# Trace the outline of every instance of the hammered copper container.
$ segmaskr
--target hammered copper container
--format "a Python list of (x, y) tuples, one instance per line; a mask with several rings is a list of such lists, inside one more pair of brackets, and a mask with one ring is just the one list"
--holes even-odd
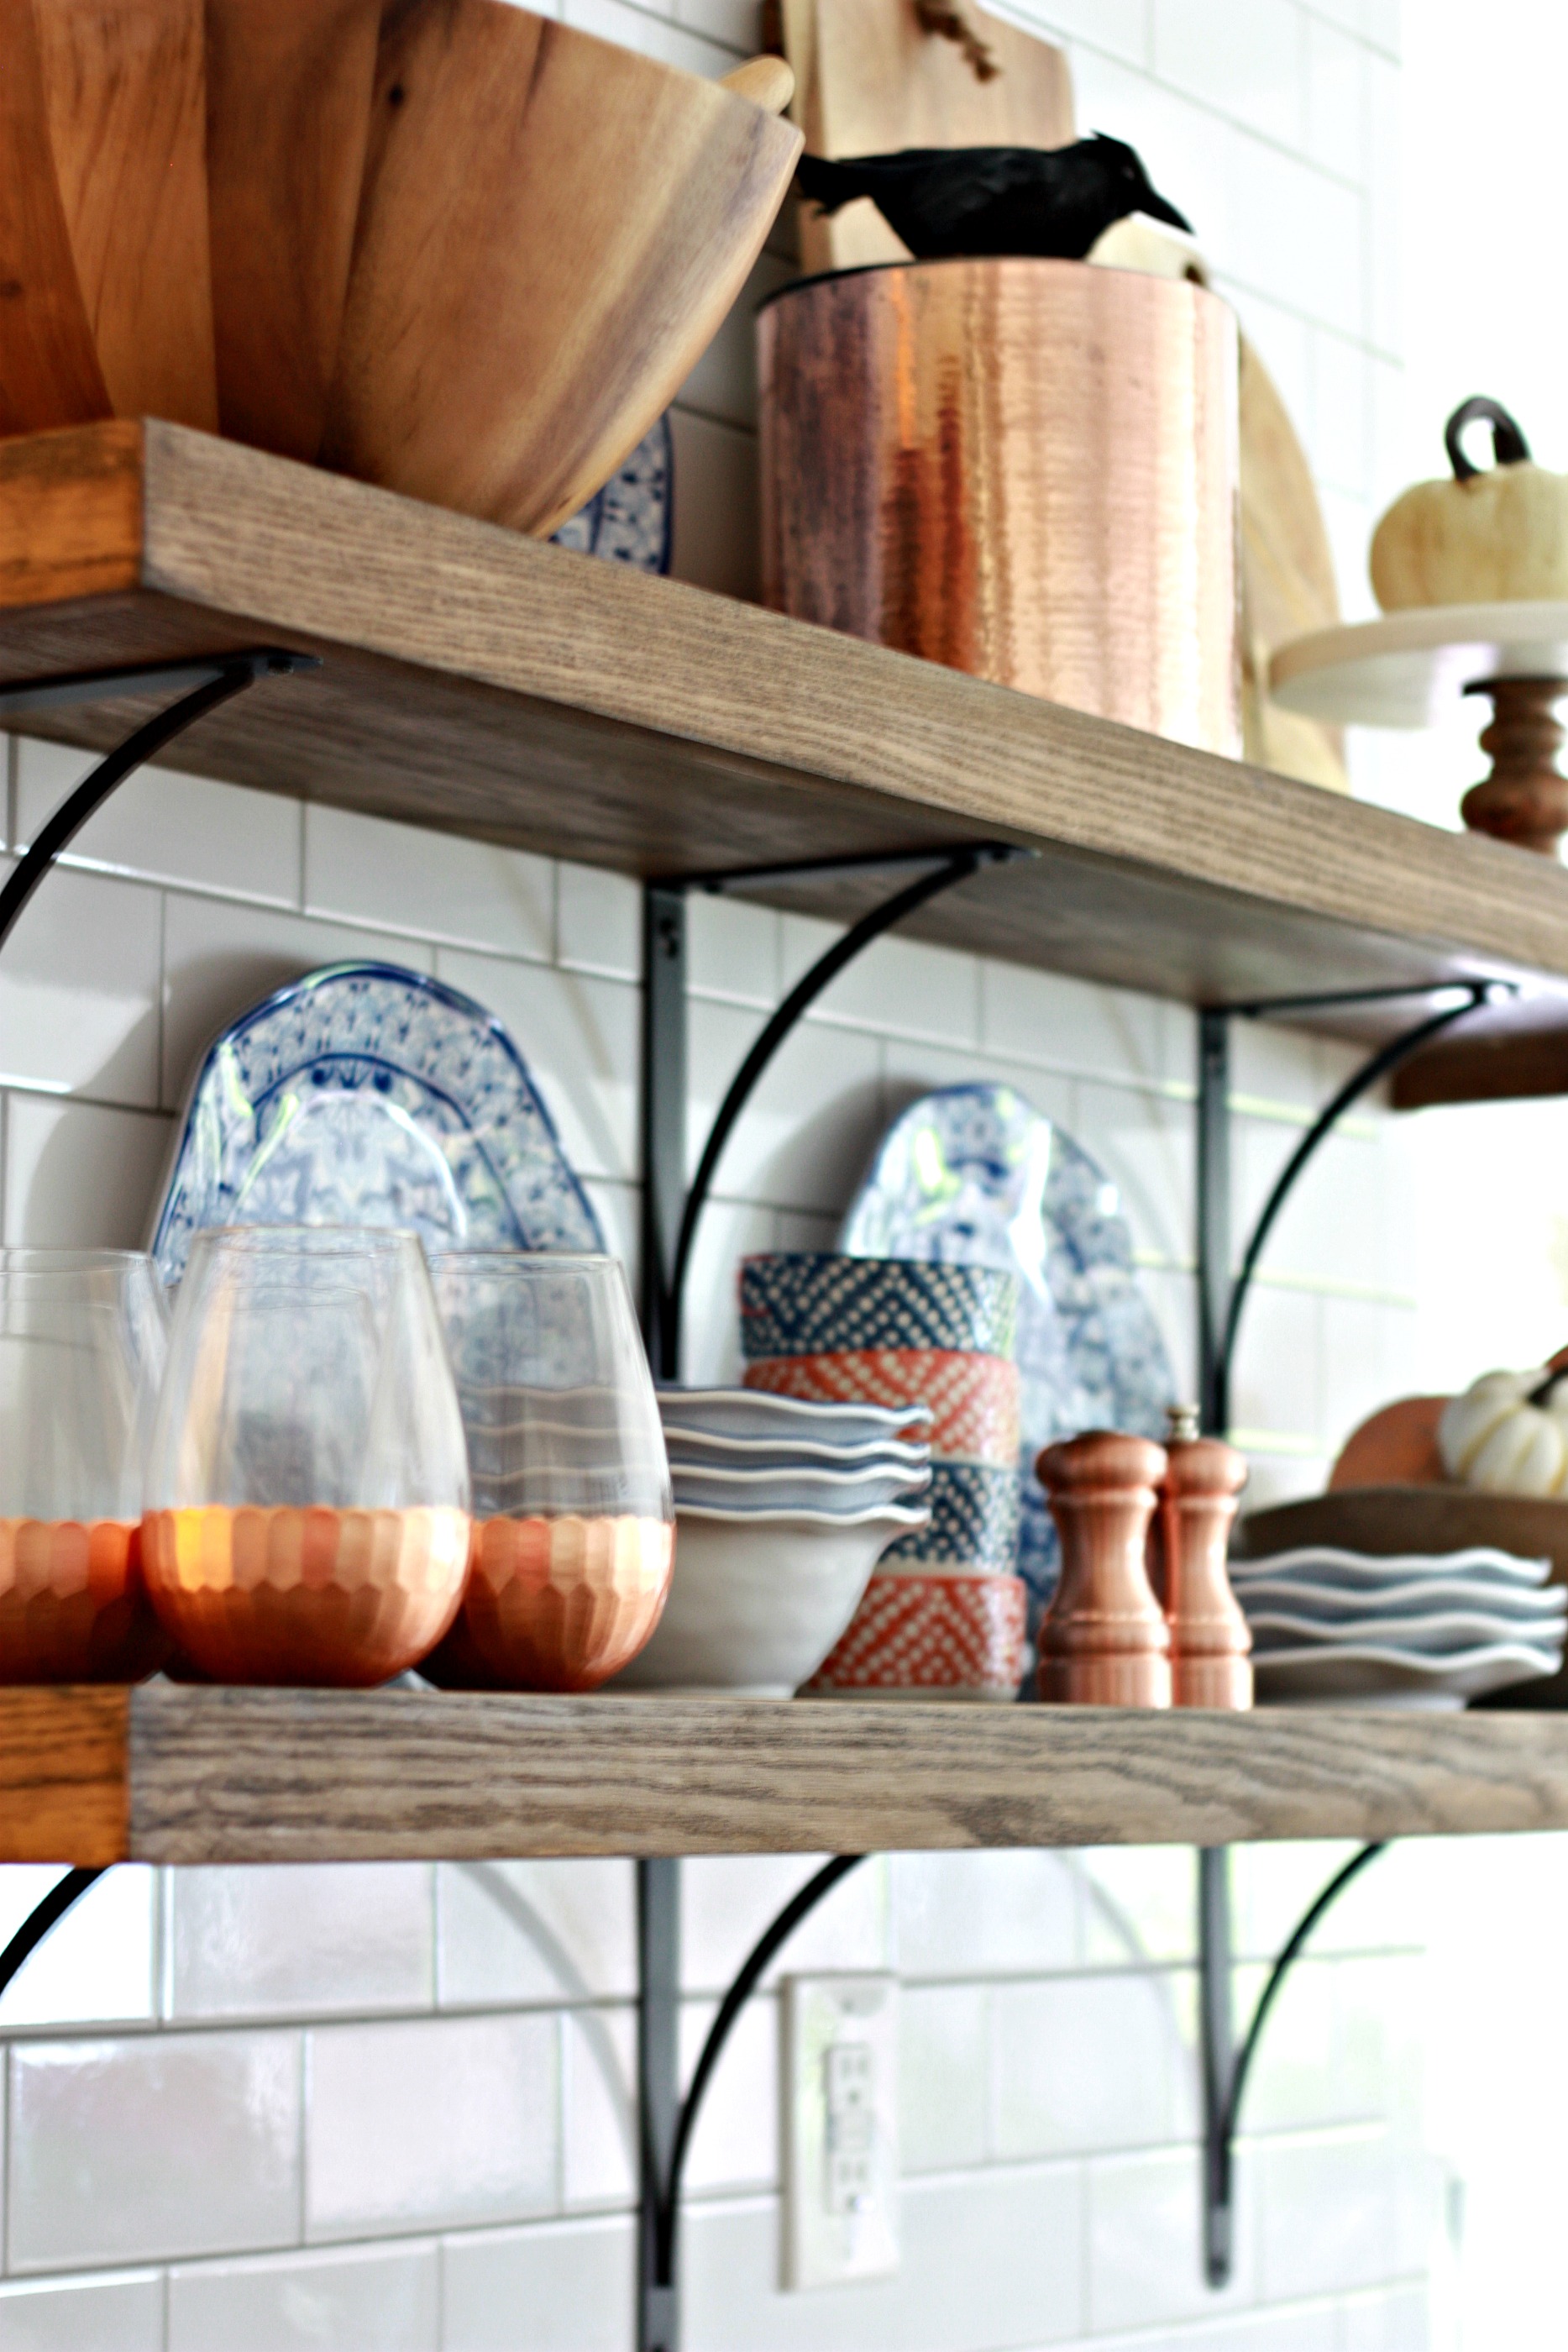
[(465, 1606), (451, 1632), (423, 1667), (427, 1678), (444, 1687), (485, 1687), (578, 1692), (592, 1691), (631, 1662), (645, 1645), (662, 1615), (672, 1576), (674, 1528), (666, 1521), (628, 1515), (591, 1517), (570, 1515), (560, 1517), (494, 1517), (475, 1522)]
[(1071, 262), (1020, 257), (902, 264), (832, 274), (786, 288), (759, 314), (764, 597), (776, 609), (1222, 754), (1240, 751), (1237, 533), (1239, 504), (1238, 352), (1234, 315), (1207, 289), (1182, 281)]

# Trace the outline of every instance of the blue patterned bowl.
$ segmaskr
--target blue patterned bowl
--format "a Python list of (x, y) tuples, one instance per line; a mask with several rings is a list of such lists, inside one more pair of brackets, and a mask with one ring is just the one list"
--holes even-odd
[(883, 1556), (883, 1570), (904, 1564), (966, 1569), (976, 1573), (1010, 1573), (1014, 1568), (1019, 1532), (1019, 1490), (1016, 1473), (1007, 1467), (939, 1462), (934, 1464), (925, 1499), (931, 1507), (927, 1526), (903, 1538)]
[(747, 1257), (740, 1265), (740, 1308), (743, 1350), (747, 1360), (876, 1349), (983, 1352), (1012, 1360), (1016, 1344), (1019, 1286), (1016, 1276), (995, 1269), (894, 1259), (882, 1260), (825, 1253), (785, 1253)]

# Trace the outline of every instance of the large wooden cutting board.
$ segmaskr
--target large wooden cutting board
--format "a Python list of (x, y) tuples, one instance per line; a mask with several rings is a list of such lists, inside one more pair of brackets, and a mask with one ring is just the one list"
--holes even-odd
[[(982, 82), (956, 43), (923, 30), (911, 0), (782, 0), (783, 47), (798, 82), (792, 115), (803, 131), (809, 152), (827, 157), (891, 152), (901, 148), (1014, 144), (1051, 147), (1070, 142), (1074, 135), (1070, 71), (1062, 51), (961, 1), (965, 18), (988, 49), (998, 72)], [(809, 272), (907, 258), (907, 249), (866, 198), (827, 219), (801, 206), (800, 259)]]

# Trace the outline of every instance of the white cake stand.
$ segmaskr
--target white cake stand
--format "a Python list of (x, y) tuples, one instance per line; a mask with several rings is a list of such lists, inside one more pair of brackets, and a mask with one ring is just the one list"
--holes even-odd
[(1564, 734), (1553, 709), (1568, 689), (1568, 602), (1519, 602), (1412, 609), (1375, 621), (1313, 632), (1279, 647), (1270, 664), (1270, 694), (1283, 707), (1333, 723), (1413, 728), (1432, 724), (1458, 693), (1480, 692), (1492, 698), (1493, 715), (1479, 740), (1494, 762), (1490, 775), (1465, 796), (1460, 811), (1468, 826), (1552, 856), (1568, 826), (1568, 781), (1553, 763)]

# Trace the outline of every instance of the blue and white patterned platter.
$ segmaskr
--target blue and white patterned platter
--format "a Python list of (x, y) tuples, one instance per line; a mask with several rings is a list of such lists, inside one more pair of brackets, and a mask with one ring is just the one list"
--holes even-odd
[(555, 544), (658, 574), (668, 573), (671, 557), (673, 503), (673, 444), (667, 414), (659, 420), (601, 489), (553, 535)]
[(1047, 1598), (1058, 1575), (1057, 1536), (1031, 1465), (1043, 1444), (1095, 1425), (1158, 1437), (1175, 1391), (1166, 1349), (1133, 1265), (1131, 1236), (1114, 1184), (1084, 1150), (1009, 1087), (972, 1083), (942, 1089), (912, 1104), (887, 1132), (842, 1225), (839, 1247), (848, 1254), (997, 1267), (1021, 1279), (1017, 1357), (1019, 1369), (1021, 1523), (1019, 1566), (1038, 1600)]
[(190, 1097), (151, 1245), (162, 1279), (181, 1279), (193, 1233), (212, 1224), (326, 1223), (412, 1228), (429, 1248), (460, 1246), (601, 1252), (605, 1244), (594, 1212), (562, 1152), (552, 1123), (517, 1050), (501, 1024), (476, 1002), (426, 976), (391, 965), (354, 961), (314, 971), (251, 1008), (220, 1034), (204, 1058)]

